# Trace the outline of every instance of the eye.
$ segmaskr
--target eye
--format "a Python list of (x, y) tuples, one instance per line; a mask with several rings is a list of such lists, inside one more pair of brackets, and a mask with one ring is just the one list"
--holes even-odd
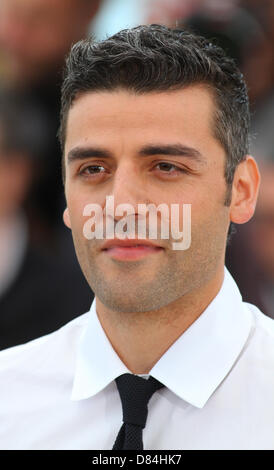
[(104, 172), (105, 170), (105, 168), (103, 166), (99, 165), (90, 165), (84, 168), (80, 171), (80, 174), (86, 176), (99, 174)]
[(154, 167), (159, 168), (159, 170), (165, 173), (174, 173), (178, 171), (179, 172), (183, 172), (187, 171), (171, 163), (167, 162), (160, 162)]

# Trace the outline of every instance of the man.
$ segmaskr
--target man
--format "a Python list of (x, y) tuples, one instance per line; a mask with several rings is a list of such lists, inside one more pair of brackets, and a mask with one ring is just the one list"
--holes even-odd
[[(245, 84), (234, 63), (212, 44), (185, 31), (173, 31), (163, 26), (151, 25), (125, 30), (98, 44), (88, 40), (75, 44), (69, 57), (63, 86), (60, 136), (64, 151), (64, 176), (67, 205), (64, 215), (65, 223), (71, 227), (76, 251), (82, 269), (96, 297), (90, 311), (51, 335), (1, 353), (0, 437), (1, 447), (11, 449), (155, 449), (273, 449), (274, 393), (273, 362), (274, 358), (273, 323), (254, 306), (243, 303), (236, 284), (224, 266), (225, 247), (230, 222), (244, 223), (253, 216), (258, 191), (259, 173), (254, 159), (247, 155), (248, 107)], [(183, 204), (191, 204), (191, 245), (186, 249), (173, 249), (177, 234), (151, 239), (148, 234), (123, 240), (122, 230), (145, 218), (138, 206), (153, 204), (157, 207), (163, 203), (170, 209), (180, 206), (178, 228), (186, 230)], [(130, 206), (134, 212), (123, 217), (125, 207)], [(178, 221), (168, 220), (170, 233)], [(107, 206), (112, 196), (114, 217)], [(104, 237), (98, 236), (103, 218)], [(113, 223), (116, 235), (108, 238)], [(161, 211), (157, 220), (159, 230)]]

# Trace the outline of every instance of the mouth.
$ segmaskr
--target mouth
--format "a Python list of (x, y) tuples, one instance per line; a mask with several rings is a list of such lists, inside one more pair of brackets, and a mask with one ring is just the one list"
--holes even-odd
[(160, 246), (146, 241), (134, 240), (109, 240), (102, 246), (102, 252), (108, 256), (114, 259), (127, 261), (134, 260), (138, 260), (146, 257), (150, 255), (154, 255), (164, 250), (164, 248)]

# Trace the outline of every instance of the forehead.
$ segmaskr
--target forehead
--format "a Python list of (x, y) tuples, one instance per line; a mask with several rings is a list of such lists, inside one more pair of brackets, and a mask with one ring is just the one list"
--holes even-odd
[(137, 145), (142, 141), (158, 140), (165, 141), (182, 139), (186, 145), (194, 145), (202, 148), (207, 143), (218, 145), (213, 133), (215, 103), (211, 92), (206, 86), (196, 85), (184, 89), (161, 92), (153, 92), (138, 94), (124, 90), (119, 90), (103, 92), (86, 92), (78, 95), (68, 113), (65, 149), (65, 154), (72, 147), (86, 144), (95, 141), (97, 145), (110, 143), (120, 140), (127, 144)]

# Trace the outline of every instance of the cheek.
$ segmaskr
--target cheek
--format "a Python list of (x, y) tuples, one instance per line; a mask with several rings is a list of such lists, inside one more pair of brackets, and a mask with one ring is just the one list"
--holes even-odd
[(73, 195), (69, 190), (66, 194), (67, 198), (67, 205), (71, 228), (74, 240), (79, 246), (83, 246), (87, 243), (89, 245), (95, 241), (90, 239), (90, 233), (95, 231), (96, 227), (95, 222), (101, 222), (103, 218), (103, 210), (104, 204), (102, 204), (89, 194), (86, 192), (74, 191)]
[(67, 205), (70, 222), (71, 228), (73, 232), (77, 233), (81, 231), (82, 231), (85, 219), (84, 214), (83, 216), (85, 206), (87, 204), (85, 200), (82, 200), (79, 196), (75, 198), (72, 198), (68, 197), (67, 200)]
[[(195, 233), (195, 228), (199, 233), (210, 218), (210, 206), (209, 201), (205, 198), (201, 197), (201, 192), (194, 188), (188, 188), (189, 190), (186, 188), (178, 188), (177, 191), (172, 190), (172, 194), (162, 193), (162, 199), (159, 198), (158, 201), (153, 201), (156, 206), (160, 206), (164, 199), (164, 203), (168, 208), (167, 216), (169, 221), (169, 232), (172, 239), (180, 240), (182, 238), (180, 237), (191, 236), (191, 239)], [(163, 219), (167, 224), (167, 220), (166, 216), (160, 215), (159, 219)]]
[(210, 194), (192, 204), (191, 211), (191, 223), (193, 244), (201, 247), (204, 246), (210, 247), (211, 245), (214, 251), (214, 245), (216, 245), (216, 250), (219, 243), (222, 247), (225, 243), (227, 230), (229, 222), (229, 208), (224, 205), (224, 200), (220, 197), (216, 199), (216, 194), (213, 189)]
[(207, 222), (207, 220), (211, 218), (211, 214), (214, 210), (212, 202), (210, 201), (208, 197), (201, 197), (201, 194), (196, 190), (196, 194), (192, 194), (190, 198), (186, 196), (183, 200), (176, 202), (176, 206), (179, 208), (175, 211), (179, 211), (180, 216), (179, 218), (180, 224), (180, 228), (182, 229), (184, 222), (188, 216), (187, 215), (190, 211), (191, 223), (194, 226), (198, 226), (202, 225)]

